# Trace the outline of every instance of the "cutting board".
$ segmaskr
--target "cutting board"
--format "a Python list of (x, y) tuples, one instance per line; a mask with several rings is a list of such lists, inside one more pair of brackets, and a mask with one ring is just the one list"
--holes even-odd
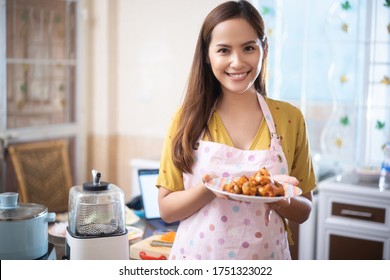
[(171, 248), (170, 247), (160, 246), (152, 246), (150, 245), (153, 240), (159, 240), (161, 239), (161, 235), (154, 235), (135, 243), (130, 246), (130, 259), (145, 260), (167, 260), (169, 256)]

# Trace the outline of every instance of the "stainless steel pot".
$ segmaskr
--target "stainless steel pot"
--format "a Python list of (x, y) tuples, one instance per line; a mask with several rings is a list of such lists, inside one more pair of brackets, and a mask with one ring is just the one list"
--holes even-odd
[(47, 207), (39, 204), (29, 203), (17, 203), (18, 193), (8, 192), (0, 194), (0, 259), (7, 260), (29, 260), (41, 258), (48, 252), (48, 222), (55, 222), (55, 213), (48, 213)]

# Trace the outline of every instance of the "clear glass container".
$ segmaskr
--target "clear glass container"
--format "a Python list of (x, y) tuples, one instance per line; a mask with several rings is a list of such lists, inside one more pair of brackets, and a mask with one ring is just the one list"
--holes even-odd
[(87, 182), (82, 185), (72, 187), (69, 196), (69, 230), (72, 235), (77, 236), (87, 236), (94, 237), (116, 235), (121, 235), (126, 232), (125, 221), (125, 207), (123, 191), (118, 187), (112, 184), (104, 182)]

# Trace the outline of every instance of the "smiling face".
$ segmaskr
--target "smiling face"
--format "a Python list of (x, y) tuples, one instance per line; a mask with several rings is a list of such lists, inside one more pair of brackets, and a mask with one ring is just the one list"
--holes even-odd
[(261, 46), (261, 42), (254, 29), (244, 18), (235, 18), (219, 23), (212, 32), (212, 37), (208, 51), (208, 58), (213, 72), (218, 81), (220, 82), (223, 93), (242, 93), (255, 90), (254, 83), (261, 70), (261, 65), (263, 57), (263, 50)]

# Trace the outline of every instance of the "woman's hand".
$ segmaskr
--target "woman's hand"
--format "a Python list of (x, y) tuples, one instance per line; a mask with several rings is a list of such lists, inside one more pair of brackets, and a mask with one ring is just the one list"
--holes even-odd
[[(208, 174), (207, 174), (205, 175), (204, 175), (202, 179), (204, 184), (214, 178), (212, 177)], [(225, 195), (213, 192), (213, 193), (217, 198), (226, 199), (231, 199), (226, 195)]]
[[(272, 213), (272, 210), (278, 210), (289, 206), (291, 202), (291, 198), (284, 198), (286, 199), (281, 199), (274, 202), (268, 203), (269, 208), (268, 206), (266, 213), (265, 214), (266, 223), (269, 222), (269, 219)], [(271, 178), (275, 181), (283, 184), (286, 183), (296, 186), (298, 186), (299, 182), (296, 178), (291, 176), (285, 175), (276, 175)]]
[(275, 175), (271, 177), (273, 180), (282, 183), (286, 183), (291, 184), (295, 186), (298, 186), (299, 182), (296, 178), (291, 176), (285, 175)]
[(268, 206), (265, 213), (265, 219), (267, 226), (268, 224), (273, 210), (277, 211), (278, 210), (289, 206), (291, 202), (290, 198), (284, 198), (286, 199), (281, 199), (277, 201), (269, 203), (267, 203)]
[[(291, 176), (285, 175), (274, 175), (276, 176), (272, 176), (272, 179), (277, 182), (284, 184), (287, 183), (296, 186), (298, 186), (299, 182), (296, 178)], [(281, 208), (289, 206), (291, 201), (290, 202), (290, 198), (285, 198), (268, 204), (269, 207), (274, 210), (277, 210)]]

